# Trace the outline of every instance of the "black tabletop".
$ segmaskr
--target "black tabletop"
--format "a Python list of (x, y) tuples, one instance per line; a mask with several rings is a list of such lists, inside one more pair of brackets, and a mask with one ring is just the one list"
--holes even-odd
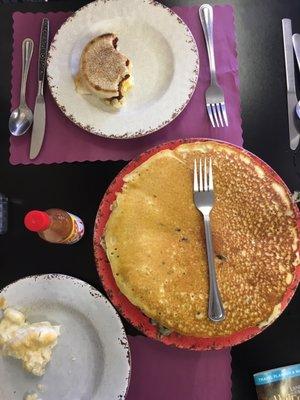
[[(125, 163), (121, 162), (92, 162), (53, 165), (31, 166), (11, 166), (8, 161), (8, 147), (9, 135), (7, 126), (10, 104), (10, 81), (11, 77), (12, 29), (11, 15), (13, 11), (38, 11), (75, 10), (87, 2), (83, 0), (75, 0), (71, 2), (57, 1), (45, 3), (30, 2), (26, 3), (18, 3), (10, 1), (0, 1), (0, 66), (1, 70), (0, 89), (0, 192), (5, 193), (10, 199), (9, 210), (9, 232), (0, 238), (0, 288), (17, 279), (32, 274), (59, 272), (75, 276), (85, 280), (103, 292), (95, 267), (92, 244), (93, 225), (99, 203), (108, 185)], [(286, 91), (281, 24), (281, 19), (285, 17), (292, 18), (294, 32), (300, 32), (300, 0), (230, 0), (235, 8), (240, 73), (244, 146), (270, 164), (286, 182), (291, 190), (300, 190), (300, 155), (289, 150), (285, 89)], [(300, 362), (300, 343), (298, 339), (300, 326), (300, 295), (298, 291), (291, 303), (281, 317), (267, 330), (253, 339), (232, 349), (232, 396), (234, 400), (256, 399), (252, 376), (254, 372)], [(36, 236), (25, 231), (22, 221), (25, 211), (32, 209), (46, 209), (54, 206), (68, 210), (83, 218), (86, 228), (86, 235), (78, 244), (71, 246), (55, 246), (39, 240)], [(163, 2), (169, 6), (177, 5), (200, 4), (197, 0), (167, 0)], [(128, 333), (135, 334), (135, 330), (124, 321)], [(228, 1), (213, 1), (214, 5)]]

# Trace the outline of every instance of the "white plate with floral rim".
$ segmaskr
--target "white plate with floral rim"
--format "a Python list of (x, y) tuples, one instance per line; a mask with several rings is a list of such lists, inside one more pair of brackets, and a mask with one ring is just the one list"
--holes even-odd
[[(149, 134), (165, 126), (178, 116), (188, 103), (195, 89), (198, 80), (199, 66), (198, 49), (192, 34), (187, 26), (173, 11), (159, 3), (151, 0), (99, 0), (83, 7), (66, 20), (56, 34), (50, 47), (47, 65), (48, 83), (53, 96), (63, 113), (76, 124), (85, 130), (100, 136), (119, 139), (139, 137)], [(93, 96), (82, 96), (75, 91), (74, 78), (79, 69), (80, 56), (84, 47), (93, 37), (109, 32), (115, 33), (119, 38), (118, 49), (132, 60), (133, 68), (134, 86), (128, 95), (126, 104), (121, 110), (113, 111)]]
[(86, 283), (73, 277), (57, 274), (31, 276), (12, 283), (0, 291), (0, 295), (6, 299), (8, 305), (24, 312), (30, 322), (48, 321), (61, 327), (57, 346), (53, 349), (52, 359), (46, 367), (46, 373), (41, 377), (37, 377), (26, 372), (22, 367), (21, 361), (7, 357), (0, 357), (0, 399), (20, 400), (30, 393), (37, 393), (38, 397), (44, 400), (116, 400), (125, 399), (130, 377), (130, 355), (127, 338), (119, 316), (108, 300), (95, 289)]

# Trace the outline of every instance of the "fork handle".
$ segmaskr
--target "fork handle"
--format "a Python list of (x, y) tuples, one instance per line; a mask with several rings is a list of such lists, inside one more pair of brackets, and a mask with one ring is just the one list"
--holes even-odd
[(209, 295), (208, 316), (211, 321), (218, 322), (224, 320), (225, 314), (221, 299), (220, 293), (218, 287), (216, 276), (216, 272), (214, 258), (214, 254), (211, 228), (210, 219), (209, 215), (204, 215), (204, 222), (206, 242), (207, 255), (209, 272)]
[(216, 70), (214, 50), (213, 33), (213, 7), (208, 4), (203, 4), (199, 9), (199, 15), (205, 39), (208, 55), (209, 63), (211, 78), (211, 83), (216, 83)]

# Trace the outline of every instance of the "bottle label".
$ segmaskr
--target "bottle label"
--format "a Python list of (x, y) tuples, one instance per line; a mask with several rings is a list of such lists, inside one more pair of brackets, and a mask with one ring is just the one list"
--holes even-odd
[(68, 244), (72, 244), (78, 242), (82, 237), (84, 233), (84, 225), (81, 219), (78, 217), (70, 213), (68, 213), (72, 221), (72, 225), (73, 224), (71, 232), (69, 236), (61, 242), (59, 243)]

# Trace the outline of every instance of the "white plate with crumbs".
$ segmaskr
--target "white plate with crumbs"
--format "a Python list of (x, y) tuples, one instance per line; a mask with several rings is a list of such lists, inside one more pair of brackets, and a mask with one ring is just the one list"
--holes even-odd
[[(76, 124), (85, 130), (97, 135), (110, 138), (123, 139), (145, 136), (165, 126), (178, 116), (188, 103), (193, 94), (198, 80), (199, 62), (197, 45), (188, 27), (172, 10), (157, 2), (150, 0), (98, 0), (83, 7), (68, 18), (55, 35), (49, 51), (47, 72), (49, 86), (53, 96), (63, 113)], [(76, 93), (74, 79), (79, 70), (81, 54), (86, 45), (95, 37), (112, 32), (118, 37), (118, 50), (129, 58), (132, 63), (133, 88), (128, 92), (126, 103), (121, 109), (115, 110), (94, 96)]]
[(46, 369), (45, 374), (41, 377), (34, 376), (23, 369), (21, 361), (8, 357), (0, 357), (0, 400), (22, 400), (27, 394), (36, 393), (39, 400), (120, 400), (125, 398), (129, 383), (130, 375), (130, 354), (127, 338), (119, 316), (108, 300), (95, 289), (86, 283), (73, 277), (56, 274), (27, 277), (9, 285), (0, 292), (0, 296), (4, 297), (8, 305), (24, 313), (29, 322), (49, 321), (52, 325), (60, 325), (60, 334), (57, 345), (53, 350), (52, 358)]

